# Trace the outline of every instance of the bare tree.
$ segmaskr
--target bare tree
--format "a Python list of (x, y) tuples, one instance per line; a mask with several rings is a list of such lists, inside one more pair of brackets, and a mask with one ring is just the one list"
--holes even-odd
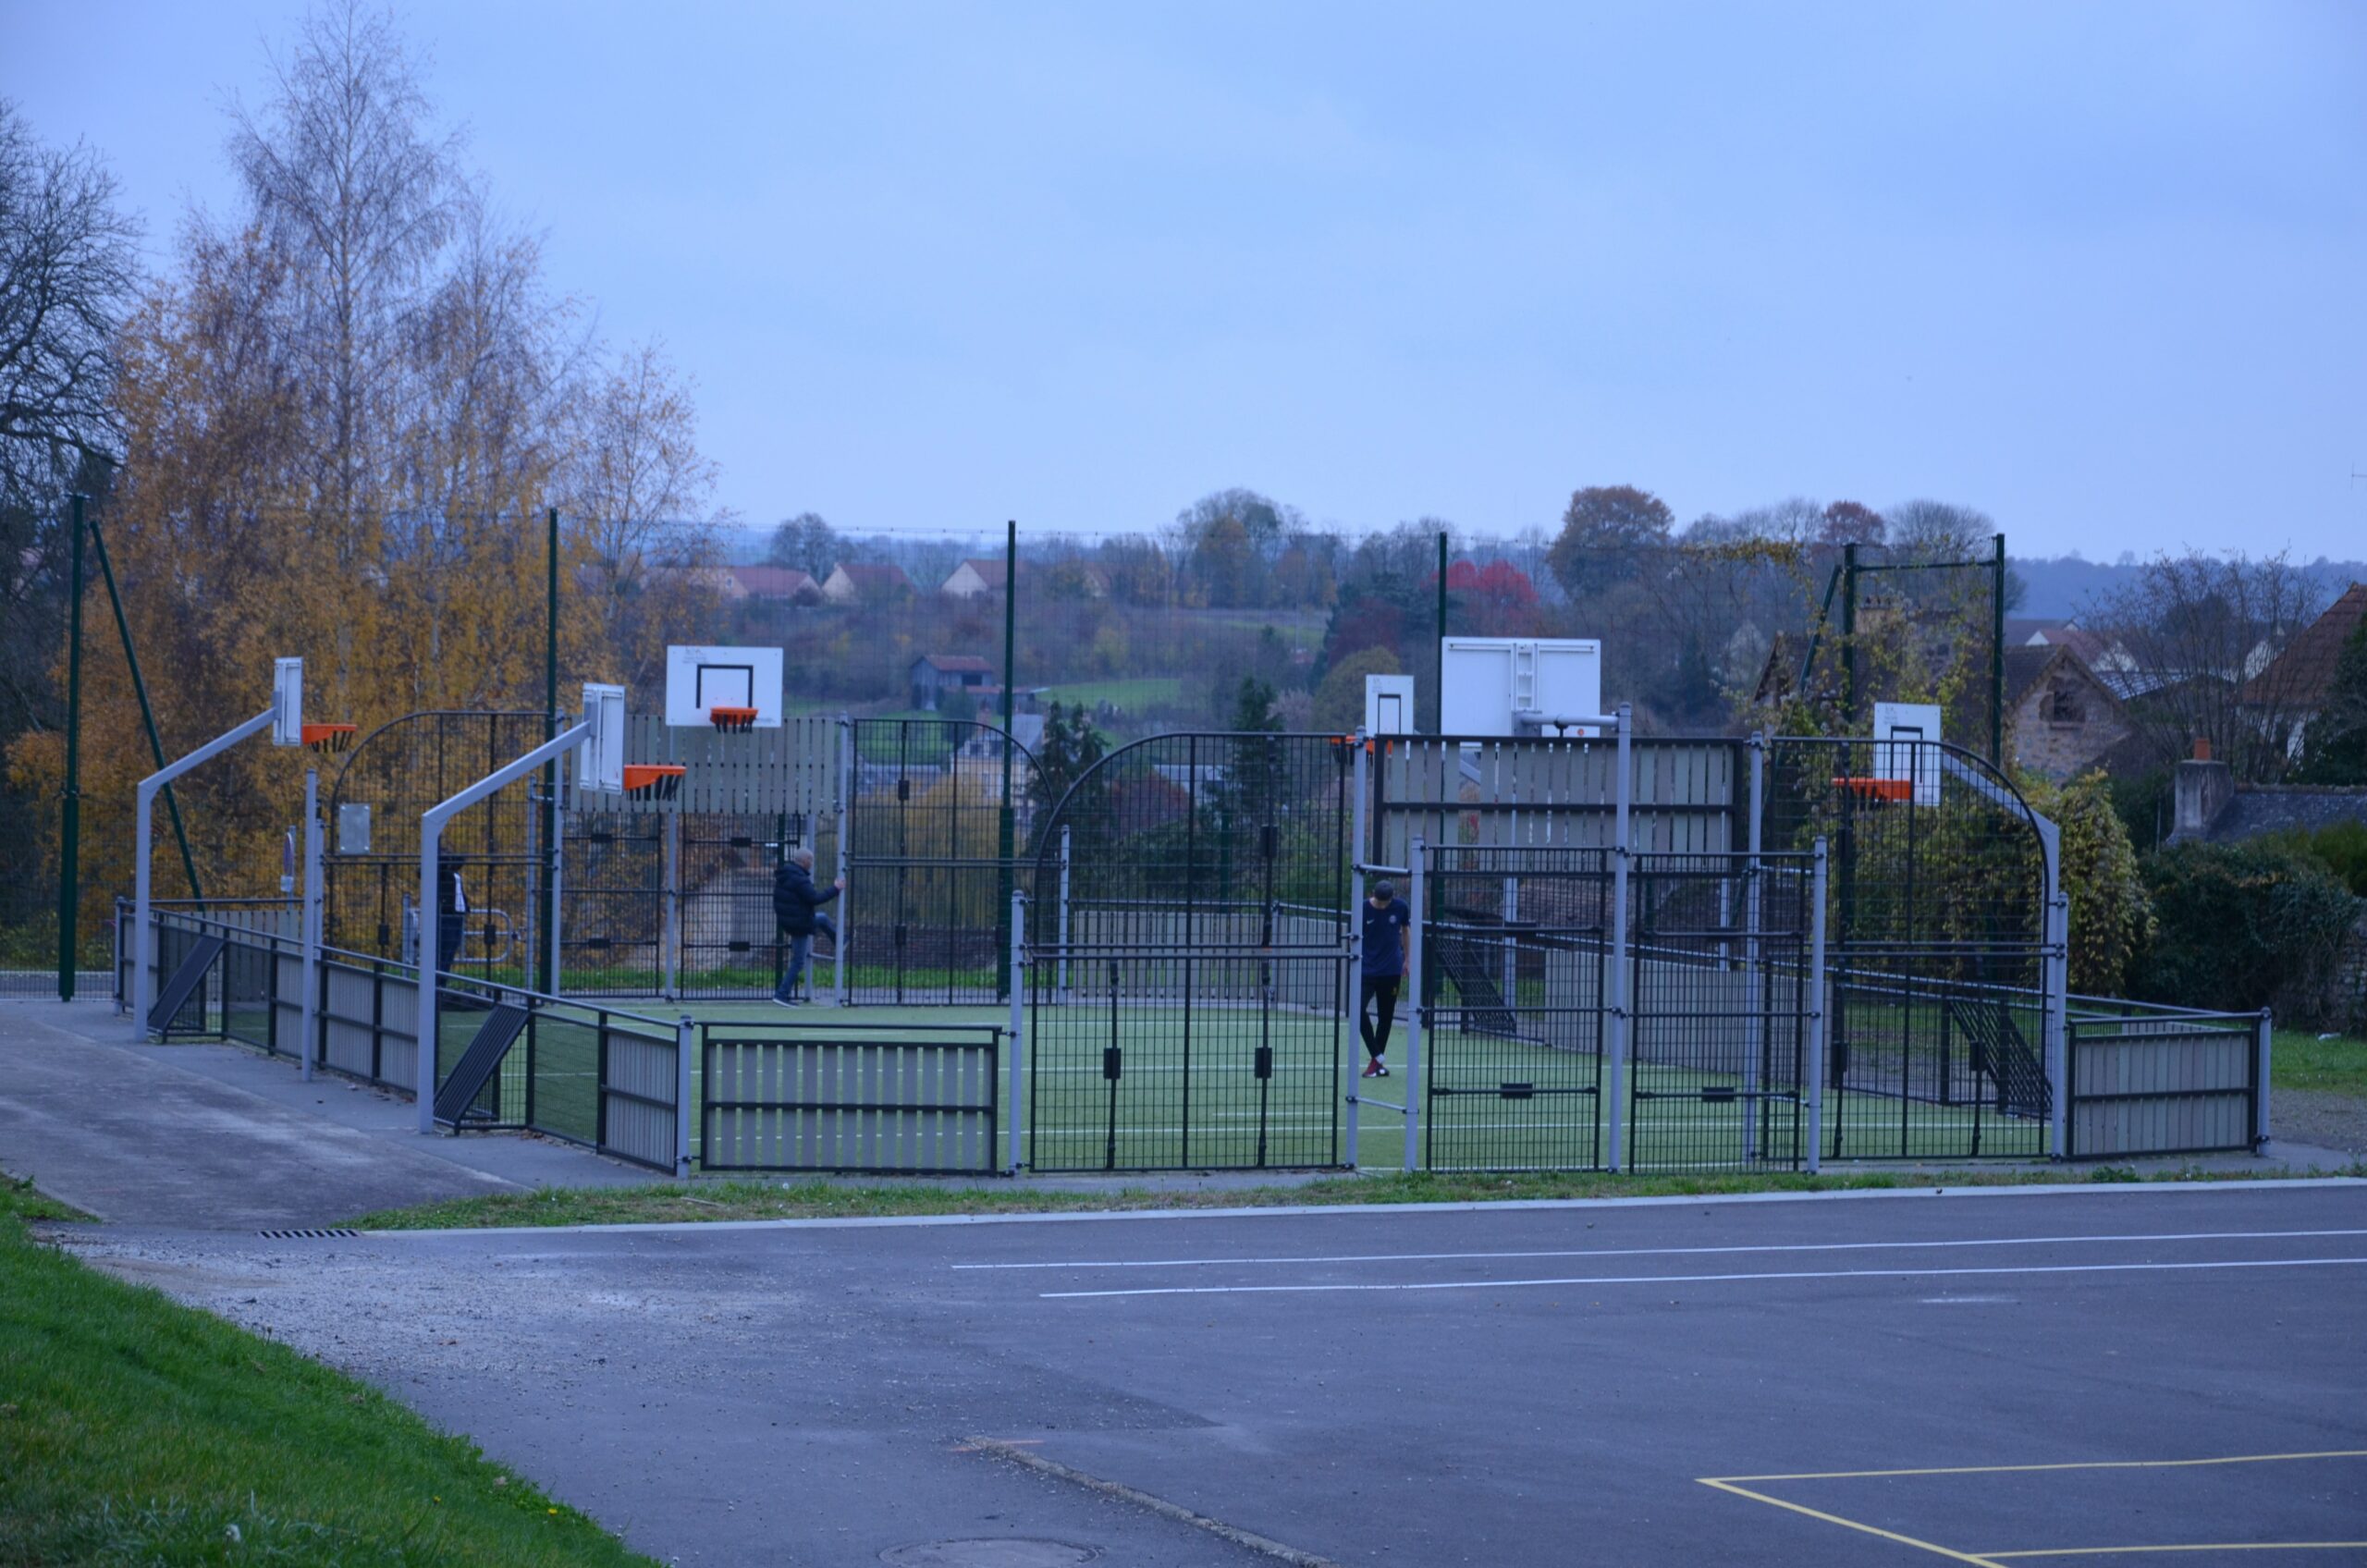
[(2281, 554), (2256, 559), (2189, 554), (2154, 557), (2131, 584), (2091, 604), (2082, 622), (2105, 641), (2104, 675), (2121, 689), (2128, 719), (2156, 763), (2165, 766), (2188, 755), (2199, 739), (2246, 780), (2272, 780), (2285, 774), (2295, 724), (2303, 715), (2293, 678), (2273, 655), (2315, 618), (2326, 600), (2325, 585), (2315, 571)]
[(116, 372), (112, 338), (138, 283), (137, 225), (118, 210), (116, 181), (94, 153), (80, 144), (65, 150), (42, 146), (13, 103), (0, 98), (0, 494), (15, 505), (47, 496), (72, 480), (89, 457), (120, 452), (121, 427), (109, 401)]
[(356, 535), (360, 512), (386, 500), (386, 441), (410, 412), (405, 328), (433, 296), (435, 269), (461, 214), (460, 132), (437, 133), (415, 63), (388, 17), (366, 12), (353, 0), (308, 14), (290, 55), (272, 61), (276, 94), (261, 118), (236, 105), (229, 150), (260, 227), (296, 279), (290, 337), (307, 371), (317, 498), (342, 522), (347, 567), (366, 560), (371, 541)]

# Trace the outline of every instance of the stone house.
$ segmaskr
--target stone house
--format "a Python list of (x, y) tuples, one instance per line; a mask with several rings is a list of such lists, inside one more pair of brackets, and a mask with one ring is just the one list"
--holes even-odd
[(2004, 655), (2006, 713), (2011, 753), (2017, 766), (2053, 779), (2066, 779), (2096, 765), (2133, 734), (2120, 700), (2068, 642), (2008, 646)]

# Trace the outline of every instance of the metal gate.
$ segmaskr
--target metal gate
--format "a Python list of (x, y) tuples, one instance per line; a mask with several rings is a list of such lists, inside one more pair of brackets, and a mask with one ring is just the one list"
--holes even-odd
[(1027, 803), (1036, 767), (1033, 753), (995, 727), (967, 720), (907, 718), (854, 721), (847, 784), (848, 888), (840, 922), (849, 943), (851, 1000), (893, 1003), (991, 1003), (1008, 997), (1009, 904), (1033, 814)]
[(1625, 1158), (1628, 1171), (1721, 1169), (1795, 1170), (1809, 1162), (1817, 1102), (1813, 1074), (1820, 959), (1816, 917), (1821, 886), (1816, 855), (1648, 854), (1632, 857), (1629, 878)]
[(1349, 1002), (1347, 883), (1352, 746), (1336, 736), (1174, 733), (1137, 742), (1107, 756), (1071, 786), (1040, 831), (1026, 955), (1030, 1165), (1036, 1170), (1162, 1170), (1326, 1166), (1340, 1163), (1343, 1050)]
[(826, 883), (832, 877), (833, 845), (816, 843), (813, 830), (822, 825), (800, 812), (737, 815), (687, 814), (675, 818), (675, 880), (679, 901), (672, 917), (676, 965), (671, 994), (704, 997), (763, 997), (773, 993), (786, 961), (787, 943), (779, 932), (771, 897), (775, 871), (790, 850), (802, 847), (816, 851), (816, 876)]

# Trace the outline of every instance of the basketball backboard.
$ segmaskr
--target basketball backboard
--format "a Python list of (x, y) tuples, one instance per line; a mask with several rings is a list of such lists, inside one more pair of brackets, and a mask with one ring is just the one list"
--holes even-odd
[(665, 720), (671, 727), (689, 728), (713, 726), (717, 708), (754, 710), (753, 728), (778, 728), (783, 723), (783, 652), (778, 647), (739, 647), (673, 644), (668, 648)]
[(1402, 674), (1375, 674), (1366, 676), (1365, 699), (1365, 731), (1371, 735), (1395, 735), (1414, 733), (1416, 721), (1414, 676)]
[(576, 783), (579, 789), (607, 793), (621, 793), (625, 788), (626, 710), (624, 687), (587, 682), (583, 689), (583, 719), (592, 729), (578, 750)]
[(302, 692), (303, 662), (300, 657), (281, 657), (275, 661), (272, 738), (273, 743), (277, 746), (293, 747), (303, 744)]
[(1874, 705), (1873, 778), (1895, 780), (1913, 779), (1913, 803), (1928, 807), (1940, 804), (1941, 771), (1942, 708), (1937, 704), (1877, 702)]
[[(1539, 720), (1523, 716), (1543, 716), (1543, 719), (1601, 715), (1601, 644), (1598, 640), (1449, 637), (1441, 640), (1443, 675), (1441, 733), (1457, 737), (1512, 736)], [(1570, 726), (1561, 733), (1590, 736), (1590, 727)]]

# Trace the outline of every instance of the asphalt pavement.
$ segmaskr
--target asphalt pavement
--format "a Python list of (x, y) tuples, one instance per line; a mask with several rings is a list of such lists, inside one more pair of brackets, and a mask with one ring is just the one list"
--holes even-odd
[(1145, 1563), (1660, 1564), (2106, 1562), (2169, 1550), (2182, 1566), (2367, 1561), (2367, 1182), (2285, 1182), (1738, 1200), (410, 1233), (305, 1243), (107, 1227), (75, 1241), (84, 1255), (367, 1376), (668, 1561), (714, 1564)]

